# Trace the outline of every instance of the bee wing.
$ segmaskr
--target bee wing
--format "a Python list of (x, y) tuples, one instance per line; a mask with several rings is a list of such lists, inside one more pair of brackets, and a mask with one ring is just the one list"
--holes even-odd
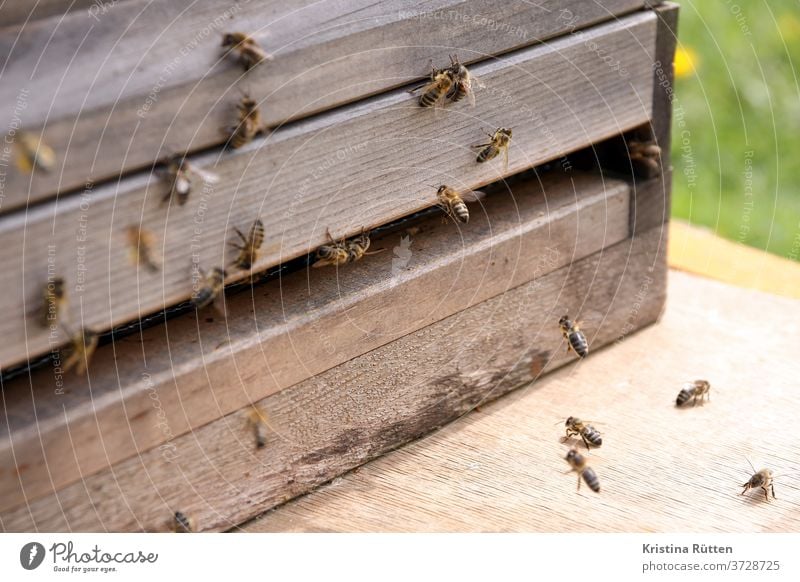
[(508, 172), (509, 159), (508, 146), (507, 146), (503, 148), (504, 152), (504, 172)]
[(225, 294), (224, 290), (219, 290), (221, 291), (217, 294), (212, 303), (214, 310), (218, 313), (223, 317), (226, 317), (227, 313), (226, 303), (225, 298)]
[(479, 191), (474, 191), (470, 190), (465, 192), (460, 195), (462, 199), (465, 203), (472, 203), (477, 202), (482, 199), (486, 196), (485, 192)]
[(200, 169), (194, 169), (193, 171), (195, 175), (199, 177), (203, 181), (209, 184), (215, 184), (219, 182), (219, 176), (212, 172), (206, 170)]

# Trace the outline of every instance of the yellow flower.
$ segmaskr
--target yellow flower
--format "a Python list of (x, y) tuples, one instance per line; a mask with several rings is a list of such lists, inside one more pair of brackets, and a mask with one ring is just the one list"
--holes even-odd
[(692, 48), (679, 46), (676, 50), (674, 62), (674, 73), (677, 78), (687, 77), (693, 75), (696, 71), (696, 67), (698, 62), (698, 58), (696, 53)]

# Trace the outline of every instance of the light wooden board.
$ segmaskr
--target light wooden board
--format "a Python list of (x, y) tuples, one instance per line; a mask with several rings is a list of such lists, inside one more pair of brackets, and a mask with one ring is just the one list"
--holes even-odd
[[(4, 83), (0, 87), (0, 126), (6, 130), (15, 118), (38, 136), (41, 132), (57, 154), (57, 166), (49, 173), (38, 172), (32, 177), (9, 171), (1, 211), (44, 199), (56, 193), (83, 188), (84, 183), (118, 176), (120, 172), (145, 167), (168, 151), (198, 151), (225, 142), (219, 128), (230, 126), (231, 105), (238, 97), (236, 86), (265, 101), (264, 114), (272, 126), (410, 83), (429, 74), (429, 58), (442, 65), (454, 51), (466, 62), (479, 61), (635, 10), (643, 5), (642, 0), (545, 0), (541, 2), (478, 0), (400, 0), (377, 2), (370, 0), (304, 0), (289, 2), (274, 0), (127, 0), (103, 3), (103, 10), (78, 10), (67, 15), (0, 30), (0, 53), (9, 55), (2, 69)], [(252, 32), (274, 59), (245, 75), (233, 60), (221, 58), (220, 38), (227, 31)]]
[[(786, 358), (787, 346), (800, 342), (800, 324), (785, 317), (800, 310), (800, 302), (737, 288), (671, 271), (666, 312), (658, 324), (528, 387), (471, 413), (433, 435), (387, 455), (244, 526), (244, 531), (448, 531), (637, 532), (796, 532), (800, 517), (799, 454), (793, 438), (781, 439), (775, 427), (793, 427), (800, 412), (797, 382), (800, 369), (797, 358)], [(552, 425), (571, 414), (602, 421), (603, 445), (588, 456), (601, 482), (600, 495), (576, 486), (575, 474), (565, 474), (563, 427)], [(775, 481), (776, 500), (765, 503), (762, 491), (739, 495), (751, 472), (746, 457), (759, 468), (767, 467), (786, 476)], [(703, 406), (675, 409), (675, 398), (683, 382), (704, 377), (712, 383), (711, 401)]]
[(472, 210), (470, 223), (461, 229), (436, 217), (420, 225), (421, 231), (411, 235), (399, 233), (374, 242), (387, 251), (342, 269), (302, 271), (228, 299), (228, 320), (221, 319), (212, 309), (185, 316), (98, 350), (88, 379), (62, 375), (50, 367), (2, 386), (6, 416), (0, 420), (0, 510), (17, 505), (148, 449), (357, 356), (627, 238), (630, 192), (627, 184), (584, 174), (562, 175), (555, 173), (532, 180), (493, 194)]
[[(539, 377), (542, 372), (575, 360), (566, 350), (556, 321), (565, 312), (587, 318), (586, 331), (593, 350), (640, 326), (655, 320), (663, 307), (666, 275), (664, 255), (656, 256), (664, 232), (656, 228), (633, 240), (629, 239), (370, 352), (259, 402), (269, 419), (270, 429), (266, 447), (257, 451), (245, 411), (232, 414), (171, 441), (172, 448), (153, 449), (67, 487), (52, 495), (0, 514), (0, 525), (7, 531), (166, 530), (176, 509), (193, 516), (202, 530), (228, 529), (253, 515), (327, 481), (349, 469), (456, 418), (480, 404)], [(520, 431), (530, 423), (520, 420), (504, 429)], [(646, 284), (648, 291), (640, 300), (637, 295)], [(566, 488), (574, 485), (573, 479), (565, 479)]]
[[(102, 14), (102, 5), (111, 3), (111, 0), (3, 0), (0, 4), (0, 27), (16, 25), (29, 25), (35, 20), (49, 17), (58, 18), (71, 11), (80, 11), (87, 16), (91, 13), (98, 17)], [(123, 0), (114, 0), (118, 2)]]
[[(40, 329), (27, 314), (39, 305), (51, 260), (57, 273), (66, 278), (72, 325), (104, 330), (187, 299), (192, 293), (192, 264), (208, 269), (232, 261), (236, 253), (225, 243), (235, 239), (234, 227), (246, 230), (258, 215), (265, 221), (266, 239), (256, 269), (263, 269), (309, 252), (327, 241), (326, 228), (337, 238), (386, 223), (436, 203), (435, 186), (447, 182), (458, 189), (478, 187), (648, 121), (652, 108), (652, 59), (656, 18), (650, 11), (591, 29), (586, 33), (525, 50), (474, 68), (487, 85), (476, 108), (452, 107), (441, 113), (417, 107), (415, 98), (402, 90), (285, 128), (234, 154), (208, 154), (196, 160), (199, 166), (213, 167), (222, 179), (217, 188), (195, 192), (184, 207), (163, 207), (164, 182), (143, 174), (57, 202), (0, 218), (0, 266), (6, 272), (20, 273), (0, 297), (0, 311), (16, 315), (0, 320), (0, 366), (6, 367), (52, 349), (49, 330)], [(164, 255), (162, 271), (154, 274), (132, 265), (126, 228), (142, 223), (159, 240), (155, 253)], [(514, 128), (508, 171), (500, 160), (478, 165), (472, 145), (485, 139), (485, 132), (504, 124)], [(627, 76), (602, 61), (610, 55), (619, 60)]]

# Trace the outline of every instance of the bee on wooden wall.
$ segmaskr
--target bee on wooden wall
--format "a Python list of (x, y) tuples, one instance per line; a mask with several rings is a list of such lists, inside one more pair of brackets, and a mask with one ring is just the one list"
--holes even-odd
[(65, 280), (61, 277), (55, 277), (44, 285), (43, 292), (43, 303), (41, 311), (40, 325), (44, 328), (48, 328), (53, 324), (58, 324), (60, 320), (61, 314), (66, 304), (66, 287)]
[(317, 260), (311, 267), (318, 268), (330, 265), (338, 266), (357, 261), (366, 255), (376, 254), (383, 251), (367, 252), (371, 243), (368, 232), (363, 232), (358, 236), (350, 240), (342, 239), (337, 241), (331, 236), (329, 229), (327, 233), (330, 243), (320, 246), (317, 250), (316, 256)]
[(161, 262), (157, 257), (155, 249), (157, 245), (155, 234), (150, 230), (134, 226), (130, 226), (127, 230), (127, 234), (133, 261), (137, 264), (145, 267), (152, 272), (156, 272), (160, 270)]
[(55, 151), (40, 138), (28, 132), (20, 131), (15, 137), (14, 142), (17, 151), (16, 160), (16, 164), (19, 170), (27, 174), (32, 173), (36, 167), (45, 172), (51, 171), (55, 165), (56, 161)]
[(468, 191), (460, 194), (454, 189), (445, 185), (438, 187), (437, 195), (440, 207), (447, 216), (458, 222), (465, 223), (469, 222), (469, 211), (467, 207), (467, 203), (476, 202), (484, 197), (485, 193), (478, 191)]
[(173, 520), (173, 531), (176, 533), (191, 533), (196, 531), (196, 524), (194, 519), (180, 511), (176, 511)]
[(78, 375), (84, 374), (95, 351), (98, 343), (99, 337), (96, 333), (84, 328), (77, 332), (73, 333), (67, 351), (68, 355), (62, 364), (62, 368), (65, 373), (74, 368)]
[(163, 201), (167, 202), (173, 199), (180, 205), (184, 205), (188, 199), (193, 186), (193, 179), (198, 178), (206, 183), (211, 184), (217, 183), (219, 178), (216, 174), (203, 170), (191, 164), (181, 155), (171, 156), (166, 163), (166, 169), (162, 173), (165, 179), (170, 185), (169, 191), (163, 196)]
[(453, 81), (453, 86), (448, 95), (451, 102), (458, 102), (465, 98), (469, 99), (470, 105), (474, 107), (475, 103), (475, 98), (472, 84), (475, 83), (481, 86), (479, 81), (470, 73), (466, 66), (462, 65), (459, 61), (457, 56), (450, 55), (451, 65), (450, 70)]
[(661, 171), (661, 148), (656, 144), (655, 140), (641, 141), (631, 141), (627, 142), (629, 156), (634, 173), (638, 176), (645, 178), (650, 178), (659, 175)]
[(588, 466), (586, 460), (575, 448), (571, 448), (567, 454), (566, 459), (573, 471), (578, 472), (578, 491), (580, 488), (581, 477), (593, 492), (600, 492), (600, 485), (596, 474), (592, 468)]
[(412, 93), (421, 92), (418, 102), (421, 107), (437, 107), (443, 105), (448, 95), (454, 87), (455, 81), (454, 75), (452, 69), (435, 69), (431, 63), (431, 73), (429, 82), (411, 90)]
[(215, 267), (208, 273), (203, 272), (201, 268), (200, 273), (204, 281), (193, 295), (191, 301), (194, 306), (199, 309), (206, 307), (216, 300), (221, 299), (227, 273), (223, 268)]
[(774, 491), (773, 477), (775, 477), (770, 469), (763, 469), (756, 471), (748, 459), (750, 466), (753, 471), (752, 475), (746, 483), (742, 485), (743, 489), (741, 496), (751, 489), (760, 488), (763, 490), (766, 500), (769, 501), (769, 491), (771, 490), (773, 499), (776, 499)]
[(361, 259), (363, 256), (376, 254), (383, 252), (384, 248), (377, 251), (367, 252), (371, 244), (369, 233), (362, 230), (360, 235), (351, 239), (346, 242), (348, 255), (348, 262), (352, 263)]
[(710, 400), (710, 383), (705, 380), (695, 380), (695, 381), (686, 385), (679, 393), (676, 400), (676, 406), (680, 407), (686, 404), (691, 398), (693, 407), (697, 402), (699, 398), (702, 404), (707, 396)]
[(495, 158), (502, 152), (504, 155), (504, 170), (508, 170), (508, 150), (512, 136), (512, 130), (505, 128), (499, 128), (492, 134), (488, 134), (491, 139), (488, 143), (474, 145), (471, 147), (481, 149), (477, 157), (477, 162), (480, 163), (486, 162)]
[(230, 136), (228, 142), (231, 148), (237, 149), (251, 142), (253, 139), (264, 131), (264, 125), (260, 111), (257, 102), (247, 95), (243, 95), (237, 107), (237, 123), (230, 128)]
[(257, 450), (265, 447), (267, 443), (268, 428), (267, 421), (267, 416), (265, 412), (256, 406), (253, 405), (248, 415), (248, 419), (254, 431)]
[(587, 449), (590, 449), (590, 444), (599, 448), (602, 444), (602, 438), (599, 432), (592, 426), (578, 418), (570, 416), (565, 422), (566, 434), (562, 441), (568, 440), (571, 437), (576, 435), (581, 437)]
[(264, 51), (257, 41), (247, 34), (238, 32), (224, 34), (221, 46), (226, 49), (225, 54), (228, 55), (235, 53), (238, 59), (246, 71), (265, 61), (273, 59), (270, 55)]
[(238, 268), (244, 270), (249, 270), (257, 260), (259, 250), (263, 243), (265, 235), (263, 222), (258, 218), (253, 224), (247, 237), (237, 228), (234, 229), (241, 241), (230, 242), (231, 245), (239, 250), (239, 254), (233, 264)]
[(563, 335), (567, 343), (567, 351), (573, 350), (580, 358), (585, 358), (588, 354), (588, 343), (585, 336), (581, 330), (578, 323), (570, 320), (568, 315), (563, 315), (558, 322)]

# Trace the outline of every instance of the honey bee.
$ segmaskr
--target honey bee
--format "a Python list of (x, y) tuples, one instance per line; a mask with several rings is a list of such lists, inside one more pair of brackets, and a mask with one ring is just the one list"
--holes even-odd
[(762, 469), (756, 472), (752, 464), (748, 459), (750, 466), (753, 471), (753, 474), (747, 482), (741, 486), (744, 488), (741, 494), (742, 496), (751, 489), (760, 488), (763, 490), (766, 501), (769, 501), (769, 490), (771, 490), (773, 499), (776, 499), (774, 491), (773, 477), (775, 477), (770, 469)]
[(240, 251), (238, 256), (234, 263), (237, 268), (245, 270), (249, 270), (257, 259), (259, 250), (263, 243), (265, 236), (263, 222), (258, 218), (253, 224), (247, 237), (236, 227), (235, 231), (241, 240), (241, 244), (239, 241), (229, 243)]
[(209, 274), (204, 272), (200, 268), (200, 273), (203, 278), (203, 284), (196, 291), (193, 295), (191, 301), (194, 306), (198, 309), (206, 307), (220, 297), (224, 289), (225, 279), (228, 273), (223, 269), (215, 266)]
[(55, 151), (40, 138), (28, 132), (20, 131), (16, 136), (14, 141), (17, 150), (16, 163), (19, 170), (28, 174), (32, 173), (36, 167), (45, 172), (51, 171), (55, 165), (56, 161)]
[(62, 368), (65, 373), (74, 368), (78, 375), (83, 375), (86, 371), (90, 360), (97, 347), (99, 337), (96, 333), (86, 329), (83, 329), (73, 334), (70, 341), (69, 354), (62, 364)]
[(338, 266), (357, 261), (366, 255), (379, 254), (383, 249), (372, 252), (368, 252), (371, 243), (368, 232), (363, 231), (360, 235), (350, 240), (342, 239), (338, 241), (334, 240), (328, 229), (327, 233), (330, 243), (319, 247), (316, 254), (317, 260), (311, 267), (318, 268), (330, 265)]
[(697, 402), (699, 398), (702, 404), (708, 396), (710, 399), (710, 383), (705, 380), (697, 380), (686, 385), (679, 393), (676, 400), (676, 406), (680, 407), (686, 404), (691, 398), (693, 407)]
[(265, 448), (267, 441), (268, 428), (267, 423), (267, 416), (265, 412), (254, 405), (250, 411), (248, 417), (254, 431), (257, 449)]
[(200, 169), (191, 164), (183, 156), (177, 155), (172, 157), (166, 162), (167, 166), (163, 173), (170, 186), (169, 191), (163, 196), (163, 203), (175, 198), (180, 206), (185, 204), (191, 192), (193, 184), (193, 178), (197, 177), (206, 183), (211, 184), (217, 183), (219, 179), (217, 175)]
[(567, 342), (567, 353), (571, 350), (575, 352), (580, 358), (585, 358), (588, 354), (588, 343), (585, 336), (579, 327), (578, 322), (574, 322), (570, 320), (568, 315), (563, 315), (558, 322), (563, 335)]
[(631, 162), (634, 173), (638, 176), (645, 178), (651, 178), (660, 174), (661, 170), (661, 148), (656, 143), (654, 139), (642, 142), (636, 141), (630, 141), (627, 143)]
[(447, 216), (458, 222), (465, 223), (469, 222), (469, 211), (467, 207), (467, 203), (476, 202), (485, 196), (485, 193), (478, 191), (468, 191), (461, 194), (449, 186), (443, 185), (438, 188), (437, 195), (439, 202), (439, 206)]
[(588, 466), (585, 459), (575, 448), (571, 448), (566, 456), (566, 460), (570, 465), (572, 469), (578, 473), (578, 491), (580, 488), (581, 477), (593, 492), (599, 493), (600, 489), (599, 481), (596, 474), (592, 468)]
[(43, 291), (43, 303), (40, 322), (41, 326), (45, 328), (50, 327), (51, 324), (58, 324), (61, 312), (66, 302), (66, 287), (65, 280), (61, 277), (55, 277), (44, 286)]
[(473, 76), (465, 66), (460, 63), (457, 56), (450, 55), (451, 65), (450, 70), (453, 81), (453, 86), (448, 94), (448, 97), (452, 103), (460, 101), (466, 97), (469, 99), (471, 106), (475, 107), (475, 98), (472, 86), (473, 82), (480, 85), (479, 81)]
[(230, 128), (229, 146), (235, 149), (239, 148), (247, 144), (264, 131), (264, 127), (262, 117), (257, 102), (247, 95), (244, 95), (237, 106), (238, 114), (237, 124)]
[(453, 89), (456, 81), (453, 72), (450, 68), (446, 69), (435, 69), (431, 62), (431, 73), (429, 82), (411, 90), (412, 94), (420, 90), (422, 93), (418, 101), (419, 105), (426, 108), (443, 105), (444, 102)]
[(565, 422), (566, 434), (562, 440), (565, 441), (571, 437), (577, 435), (581, 437), (588, 451), (590, 448), (590, 444), (599, 448), (602, 444), (602, 438), (599, 432), (592, 426), (578, 418), (570, 416)]
[(130, 226), (127, 230), (128, 239), (131, 247), (131, 252), (133, 260), (136, 264), (144, 266), (151, 272), (157, 272), (160, 268), (160, 262), (156, 257), (156, 253), (154, 249), (156, 246), (156, 238), (153, 232), (149, 230), (134, 226)]
[(176, 533), (191, 533), (196, 531), (196, 527), (195, 520), (192, 518), (177, 510), (174, 515), (173, 526), (173, 531)]
[(225, 54), (229, 55), (236, 52), (238, 59), (246, 71), (263, 62), (273, 58), (263, 50), (256, 40), (244, 33), (238, 32), (224, 34), (221, 46), (226, 49)]
[(491, 138), (490, 142), (483, 144), (478, 144), (471, 147), (481, 149), (477, 157), (477, 162), (480, 163), (486, 162), (495, 158), (502, 152), (504, 155), (504, 170), (508, 170), (508, 150), (512, 136), (512, 130), (505, 128), (499, 128), (492, 134), (488, 134)]

